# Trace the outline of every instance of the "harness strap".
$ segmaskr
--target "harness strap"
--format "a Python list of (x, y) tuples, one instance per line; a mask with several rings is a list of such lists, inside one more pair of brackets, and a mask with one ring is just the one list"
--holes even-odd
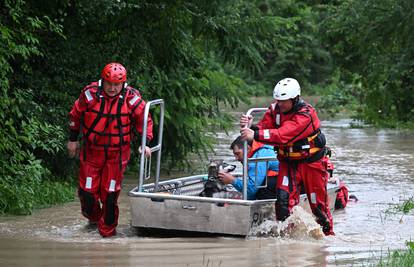
[[(86, 151), (88, 144), (88, 138), (92, 131), (96, 126), (99, 121), (101, 116), (103, 113), (105, 106), (105, 99), (101, 96), (102, 88), (103, 87), (99, 86), (96, 95), (98, 98), (98, 102), (100, 102), (100, 108), (97, 116), (93, 122), (92, 122), (91, 126), (83, 137), (85, 147), (84, 150), (84, 160), (86, 160)], [(103, 101), (100, 101), (101, 100)]]
[(101, 118), (104, 111), (105, 105), (105, 98), (101, 97), (100, 93), (99, 95), (99, 98), (102, 100), (100, 104), (100, 108), (98, 114), (95, 119), (92, 123), (90, 128), (89, 128), (87, 132), (84, 136), (85, 140), (87, 140), (93, 129), (94, 129)]
[(286, 157), (299, 158), (304, 156), (301, 152), (305, 151), (312, 155), (316, 153), (322, 149), (322, 147), (320, 147), (316, 146), (314, 142), (312, 148), (311, 146), (311, 142), (315, 140), (321, 133), (320, 129), (315, 130), (310, 136), (306, 137), (295, 142), (291, 142), (289, 143), (285, 146), (281, 148), (278, 152), (281, 156)]
[(290, 162), (300, 163), (301, 162), (311, 163), (321, 159), (323, 157), (328, 153), (329, 149), (326, 147), (323, 148), (316, 152), (316, 153), (309, 157), (304, 159), (291, 159), (287, 158), (282, 160), (287, 160)]
[(124, 103), (126, 91), (123, 87), (121, 95), (119, 96), (117, 110), (116, 116), (118, 125), (119, 127), (119, 143), (121, 148), (119, 151), (120, 156), (119, 163), (119, 169), (121, 172), (122, 168), (122, 147), (124, 143), (123, 137), (123, 133), (121, 117), (121, 110), (122, 106)]
[[(102, 117), (116, 117), (120, 115), (117, 114), (101, 114)], [(128, 116), (131, 114), (127, 113), (121, 113), (120, 116)], [(90, 111), (90, 112), (97, 113), (99, 113), (99, 111), (93, 109), (91, 110)]]
[(293, 142), (290, 142), (286, 145), (289, 147), (294, 147), (296, 142), (297, 143), (298, 143), (304, 140), (307, 140), (309, 142), (313, 141), (320, 133), (321, 135), (321, 133), (320, 129), (317, 130), (313, 132), (315, 133), (313, 133), (309, 136), (297, 141)]
[[(286, 152), (282, 150), (279, 150), (278, 152), (281, 156), (290, 157), (299, 157), (303, 155), (299, 152)], [(321, 150), (321, 148), (315, 147), (314, 148), (310, 148), (309, 151), (310, 154), (314, 154), (319, 151)]]
[[(109, 136), (107, 137), (119, 136), (119, 133), (113, 134), (115, 133), (104, 133), (93, 130), (91, 132), (95, 134), (95, 135), (102, 136)], [(128, 131), (124, 133), (122, 134), (124, 135), (130, 134), (130, 132), (132, 131)], [(84, 127), (87, 129), (90, 129), (86, 127)]]
[(131, 113), (132, 115), (135, 111), (135, 110), (141, 103), (143, 101), (142, 98), (141, 98), (137, 105), (132, 109)]

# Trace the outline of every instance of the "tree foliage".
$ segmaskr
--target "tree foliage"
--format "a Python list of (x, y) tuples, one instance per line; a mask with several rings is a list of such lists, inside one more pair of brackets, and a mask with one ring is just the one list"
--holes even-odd
[[(47, 90), (38, 95), (40, 101), (52, 104), (58, 101), (65, 103), (55, 108), (53, 115), (48, 117), (62, 125), (71, 101), (78, 96), (80, 89), (92, 80), (96, 80), (103, 65), (110, 61), (119, 61), (126, 65), (129, 71), (129, 82), (140, 89), (145, 99), (166, 98), (165, 143), (166, 158), (173, 159), (175, 163), (184, 160), (189, 153), (197, 153), (208, 150), (212, 141), (203, 133), (226, 127), (229, 117), (217, 110), (217, 102), (223, 102), (234, 107), (257, 87), (251, 81), (266, 79), (261, 73), (269, 67), (265, 64), (275, 65), (270, 59), (272, 53), (285, 54), (299, 33), (301, 19), (283, 11), (294, 1), (286, 1), (281, 8), (277, 9), (277, 1), (234, 1), (102, 1), (98, 3), (92, 1), (60, 2), (46, 7), (42, 2), (32, 2), (30, 9), (45, 12), (62, 26), (65, 38), (55, 35), (43, 37), (54, 46), (44, 47), (45, 57), (36, 58), (37, 64), (45, 66), (34, 71), (33, 78)], [(276, 65), (279, 73), (270, 79), (273, 81), (292, 71), (296, 67), (286, 64)], [(264, 4), (273, 6), (271, 11), (263, 8)], [(300, 13), (299, 7), (295, 7), (291, 13)], [(99, 10), (99, 16), (93, 15), (95, 10)], [(297, 61), (301, 61), (301, 56), (297, 55)], [(298, 52), (302, 49), (293, 45)]]
[(342, 70), (343, 79), (349, 83), (353, 80), (357, 83), (361, 83), (362, 87), (361, 92), (363, 109), (361, 115), (365, 120), (382, 125), (392, 126), (402, 122), (413, 121), (414, 111), (413, 107), (414, 99), (414, 49), (412, 45), (414, 38), (412, 32), (414, 25), (414, 2), (409, 0), (395, 1), (396, 0), (376, 1), (372, 0), (364, 1), (346, 0), (337, 5), (331, 5), (322, 27), (326, 29), (326, 39), (331, 46), (331, 52), (334, 57), (338, 67)]
[[(39, 35), (45, 32), (60, 34), (60, 27), (45, 16), (37, 16), (27, 12), (24, 1), (5, 1), (0, 22), (1, 41), (0, 46), (0, 106), (1, 110), (0, 119), (0, 213), (8, 212), (15, 213), (29, 213), (35, 205), (53, 203), (68, 197), (64, 196), (50, 197), (65, 192), (67, 196), (68, 188), (64, 186), (54, 187), (49, 177), (53, 177), (44, 160), (62, 152), (62, 143), (64, 139), (64, 135), (62, 127), (56, 123), (52, 124), (46, 122), (39, 113), (47, 107), (35, 101), (35, 89), (27, 85), (22, 77), (31, 73), (32, 69), (30, 60), (34, 57), (42, 57)], [(40, 193), (45, 199), (39, 198)]]

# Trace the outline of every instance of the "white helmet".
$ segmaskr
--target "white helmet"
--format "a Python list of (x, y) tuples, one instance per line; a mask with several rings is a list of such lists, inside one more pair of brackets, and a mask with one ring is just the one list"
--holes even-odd
[(273, 94), (273, 98), (277, 100), (286, 100), (294, 98), (298, 96), (300, 96), (300, 86), (297, 80), (292, 78), (286, 78), (279, 81), (274, 88)]

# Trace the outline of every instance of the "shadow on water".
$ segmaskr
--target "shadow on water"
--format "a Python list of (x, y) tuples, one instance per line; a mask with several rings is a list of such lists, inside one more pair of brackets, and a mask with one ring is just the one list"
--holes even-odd
[(165, 238), (206, 238), (208, 237), (213, 238), (218, 237), (241, 238), (246, 238), (243, 236), (227, 235), (212, 233), (195, 232), (191, 231), (173, 230), (162, 229), (150, 228), (137, 228), (133, 231), (135, 231), (136, 235), (142, 237)]

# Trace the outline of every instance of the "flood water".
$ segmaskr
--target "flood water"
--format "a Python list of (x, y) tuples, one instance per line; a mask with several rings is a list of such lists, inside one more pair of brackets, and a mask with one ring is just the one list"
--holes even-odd
[[(78, 201), (36, 211), (30, 216), (20, 216), (0, 217), (0, 266), (359, 266), (369, 266), (388, 254), (388, 250), (405, 249), (405, 240), (414, 240), (414, 215), (391, 214), (392, 206), (414, 196), (414, 134), (392, 130), (380, 130), (369, 128), (350, 129), (348, 120), (323, 121), (323, 128), (329, 144), (334, 150), (333, 161), (336, 167), (336, 176), (340, 177), (347, 183), (351, 194), (358, 196), (359, 202), (350, 202), (345, 210), (333, 212), (335, 236), (316, 240), (311, 237), (293, 238), (269, 237), (250, 237), (246, 238), (224, 237), (139, 237), (129, 225), (130, 215), (127, 193), (137, 181), (131, 178), (126, 179), (120, 202), (120, 223), (117, 237), (105, 239), (101, 238), (95, 229), (88, 229), (86, 222), (81, 216)], [(228, 146), (237, 133), (235, 132), (227, 136), (220, 133), (215, 158), (233, 159)]]

